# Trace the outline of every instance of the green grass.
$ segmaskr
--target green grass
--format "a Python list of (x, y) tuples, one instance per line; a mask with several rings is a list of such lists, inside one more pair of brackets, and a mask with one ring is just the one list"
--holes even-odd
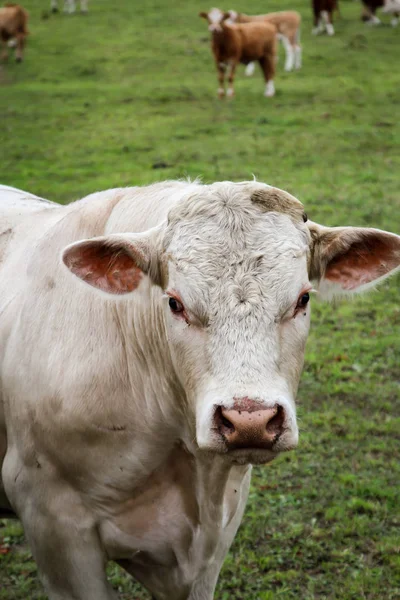
[[(46, 18), (47, 0), (26, 0), (31, 19), (25, 63), (0, 66), (0, 180), (63, 203), (107, 187), (148, 183), (167, 178), (202, 176), (204, 180), (257, 178), (287, 189), (302, 200), (311, 219), (329, 225), (370, 225), (400, 232), (400, 126), (399, 122), (400, 76), (396, 60), (400, 53), (400, 29), (367, 27), (359, 21), (360, 3), (343, 2), (334, 38), (311, 36), (311, 11), (308, 3), (295, 0), (283, 7), (298, 8), (303, 16), (304, 67), (299, 73), (283, 74), (282, 53), (276, 79), (277, 97), (265, 100), (260, 73), (246, 79), (241, 68), (236, 80), (236, 99), (228, 103), (216, 99), (217, 82), (205, 24), (196, 14), (209, 6), (196, 1), (149, 0), (145, 2), (93, 0), (88, 17), (59, 15)], [(315, 305), (299, 399), (300, 444), (298, 450), (255, 472), (248, 507), (241, 528), (223, 569), (216, 596), (217, 600), (347, 600), (400, 599), (399, 480), (400, 313), (397, 276), (370, 295), (341, 306)], [(19, 522), (3, 521), (0, 532), (7, 553), (0, 555), (0, 600), (39, 600), (44, 598)], [(113, 565), (109, 574), (122, 599), (145, 599), (149, 596)], [(279, 0), (254, 0), (245, 10), (258, 12), (283, 8)]]

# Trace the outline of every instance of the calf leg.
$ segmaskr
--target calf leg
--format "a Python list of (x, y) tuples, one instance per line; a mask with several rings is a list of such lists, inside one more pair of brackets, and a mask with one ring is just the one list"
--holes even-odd
[(381, 20), (376, 16), (376, 7), (368, 7), (368, 8), (365, 13), (367, 16), (369, 13), (369, 18), (365, 19), (369, 24), (373, 25), (377, 25), (381, 24)]
[(74, 13), (76, 10), (75, 0), (65, 0), (64, 5), (64, 12), (66, 12), (70, 14)]
[(312, 32), (313, 35), (317, 35), (323, 31), (323, 25), (320, 10), (318, 5), (317, 4), (316, 0), (313, 0), (313, 24), (314, 24)]
[(251, 76), (254, 74), (255, 68), (255, 63), (253, 62), (249, 62), (251, 63), (248, 63), (245, 69), (245, 75), (247, 76)]
[(332, 11), (324, 11), (323, 16), (324, 16), (325, 24), (325, 28), (328, 35), (334, 35), (333, 19), (333, 15)]
[(228, 83), (227, 96), (229, 97), (233, 97), (234, 95), (234, 80), (236, 67), (236, 63), (232, 63), (230, 66), (228, 78)]
[(18, 34), (16, 40), (17, 38), (16, 53), (16, 61), (20, 63), (23, 59), (23, 54), (25, 43), (25, 35), (23, 34)]
[(295, 51), (293, 46), (287, 36), (281, 35), (280, 38), (284, 47), (286, 55), (285, 65), (284, 67), (285, 71), (290, 71), (293, 69), (295, 60)]
[(264, 95), (267, 97), (271, 97), (275, 95), (274, 77), (275, 71), (275, 64), (276, 62), (275, 57), (275, 53), (270, 52), (266, 55), (260, 59), (260, 65), (264, 74), (266, 85)]
[(295, 34), (293, 44), (295, 57), (294, 58), (294, 63), (295, 69), (300, 69), (302, 65), (302, 50), (300, 42), (300, 29), (298, 29)]
[(225, 85), (224, 81), (225, 75), (225, 64), (223, 63), (217, 63), (218, 81), (219, 82), (218, 93), (219, 98), (223, 98), (225, 95)]

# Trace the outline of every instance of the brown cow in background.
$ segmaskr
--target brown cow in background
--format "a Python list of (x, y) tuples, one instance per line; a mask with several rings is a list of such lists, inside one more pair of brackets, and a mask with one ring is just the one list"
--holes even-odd
[[(234, 23), (267, 22), (272, 24), (276, 27), (278, 38), (282, 43), (285, 49), (286, 56), (285, 65), (285, 71), (290, 71), (294, 68), (299, 69), (301, 66), (300, 27), (301, 23), (301, 15), (295, 11), (282, 11), (258, 15), (250, 16), (243, 13), (239, 13), (233, 10), (229, 10), (230, 20)], [(251, 75), (254, 71), (254, 63), (249, 63), (245, 71), (247, 75)]]
[(7, 3), (4, 7), (0, 8), (0, 38), (3, 49), (1, 55), (1, 59), (6, 60), (8, 59), (8, 43), (11, 39), (16, 41), (16, 61), (21, 62), (23, 58), (23, 54), (25, 43), (25, 39), (28, 34), (27, 26), (28, 14), (21, 6), (17, 4)]
[(213, 8), (207, 12), (200, 12), (199, 16), (208, 21), (208, 28), (211, 33), (211, 46), (217, 68), (219, 84), (218, 94), (221, 99), (225, 96), (225, 74), (228, 74), (228, 83), (227, 96), (234, 96), (234, 79), (236, 67), (240, 63), (247, 65), (255, 61), (259, 62), (264, 75), (266, 85), (264, 95), (269, 98), (275, 94), (274, 80), (277, 49), (277, 31), (275, 26), (264, 21), (240, 24), (236, 25), (231, 22), (229, 12), (224, 12), (217, 8)]
[(339, 13), (338, 0), (312, 0), (312, 6), (314, 18), (314, 26), (312, 32), (315, 36), (325, 31), (329, 35), (334, 35), (333, 16), (335, 10)]

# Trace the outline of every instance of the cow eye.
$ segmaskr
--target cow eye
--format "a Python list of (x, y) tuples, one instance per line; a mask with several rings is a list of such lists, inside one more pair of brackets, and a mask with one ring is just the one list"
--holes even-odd
[(183, 304), (179, 302), (179, 301), (172, 297), (170, 297), (169, 300), (169, 306), (172, 312), (176, 314), (182, 313), (184, 310)]
[(296, 308), (298, 309), (303, 308), (307, 305), (310, 299), (310, 296), (308, 292), (306, 293), (301, 295), (298, 300)]

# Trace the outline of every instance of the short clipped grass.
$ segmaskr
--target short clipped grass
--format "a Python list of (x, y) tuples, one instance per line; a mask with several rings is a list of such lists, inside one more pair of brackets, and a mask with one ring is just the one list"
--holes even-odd
[[(196, 13), (210, 7), (194, 0), (185, 2), (152, 0), (144, 2), (92, 0), (89, 16), (49, 15), (47, 0), (26, 0), (31, 30), (24, 63), (0, 66), (0, 181), (64, 203), (94, 191), (116, 186), (144, 184), (168, 178), (201, 176), (205, 181), (259, 179), (287, 189), (302, 200), (311, 219), (329, 225), (368, 225), (400, 232), (400, 70), (400, 29), (390, 28), (388, 18), (380, 28), (367, 27), (359, 21), (360, 4), (343, 0), (334, 38), (311, 36), (311, 6), (298, 0), (284, 6), (277, 0), (232, 7), (250, 12), (296, 8), (302, 13), (303, 70), (294, 74), (282, 73), (282, 53), (276, 79), (277, 95), (265, 100), (260, 73), (247, 79), (239, 69), (234, 102), (217, 101), (217, 85), (206, 26)], [(243, 523), (222, 571), (216, 594), (217, 600), (359, 600), (400, 599), (399, 481), (400, 312), (397, 276), (369, 295), (335, 307), (316, 303), (298, 404), (301, 438), (299, 448), (267, 467), (255, 469), (250, 498)], [(0, 522), (0, 600), (45, 600), (18, 521)], [(148, 594), (118, 569), (110, 565), (110, 576), (122, 599), (148, 600)]]

